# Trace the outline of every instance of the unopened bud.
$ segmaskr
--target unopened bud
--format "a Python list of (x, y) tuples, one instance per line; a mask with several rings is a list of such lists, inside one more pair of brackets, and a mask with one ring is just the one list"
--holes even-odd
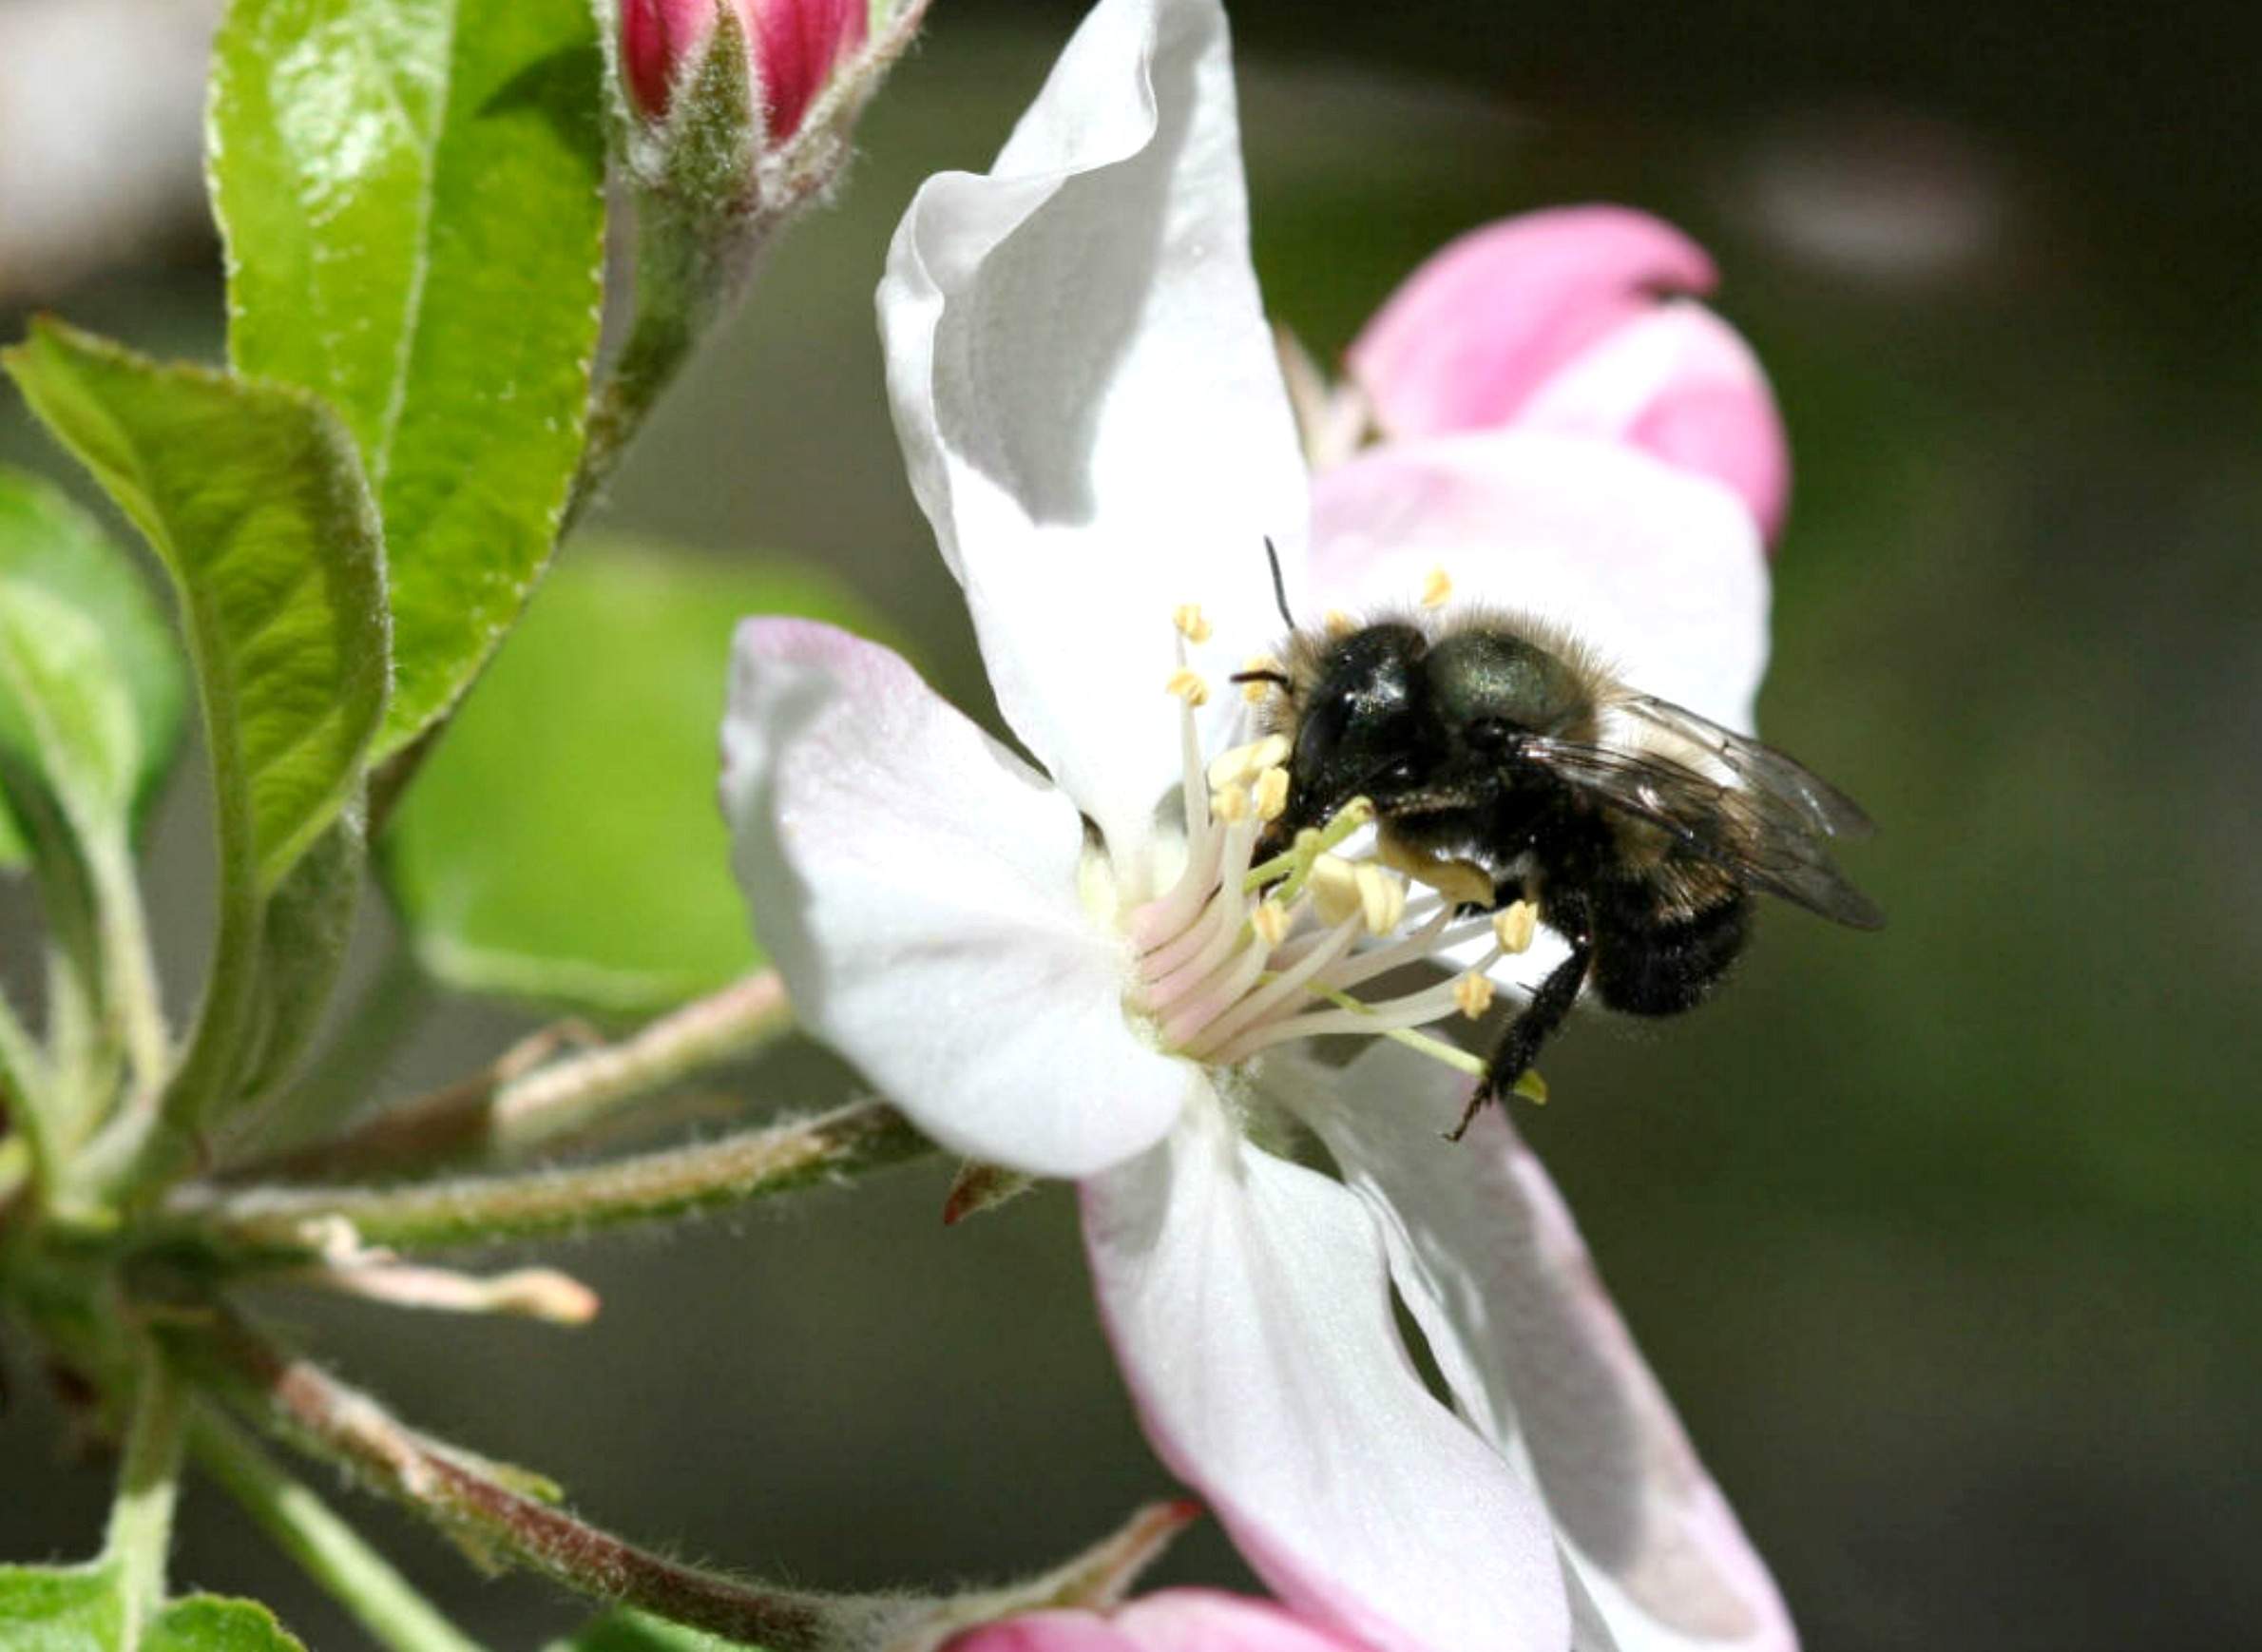
[(640, 115), (656, 122), (669, 115), (679, 84), (690, 74), (714, 31), (719, 12), (725, 5), (734, 12), (747, 52), (747, 84), (758, 106), (767, 146), (775, 146), (791, 137), (840, 65), (865, 43), (869, 15), (866, 0), (621, 0), (621, 59), (623, 82)]

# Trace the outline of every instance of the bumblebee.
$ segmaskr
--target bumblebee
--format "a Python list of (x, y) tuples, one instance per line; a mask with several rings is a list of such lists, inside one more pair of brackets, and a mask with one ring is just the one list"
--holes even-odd
[[(1525, 899), (1571, 949), (1504, 1031), (1451, 1139), (1458, 1140), (1484, 1105), (1515, 1086), (1587, 986), (1605, 1008), (1640, 1016), (1666, 1016), (1696, 1007), (1719, 984), (1750, 936), (1754, 893), (1773, 894), (1853, 929), (1879, 929), (1883, 914), (1832, 864), (1828, 840), (1867, 836), (1873, 827), (1858, 805), (1784, 753), (1620, 682), (1594, 649), (1561, 628), (1517, 613), (1418, 611), (1362, 624), (1293, 630), (1280, 669), (1244, 671), (1237, 681), (1266, 682), (1269, 729), (1290, 739), (1288, 808), (1271, 829), (1271, 851), (1362, 797), (1372, 803), (1383, 856), (1409, 869), (1474, 868), (1491, 887), (1490, 902), (1468, 900), (1472, 912)], [(1438, 886), (1476, 887), (1465, 871)]]

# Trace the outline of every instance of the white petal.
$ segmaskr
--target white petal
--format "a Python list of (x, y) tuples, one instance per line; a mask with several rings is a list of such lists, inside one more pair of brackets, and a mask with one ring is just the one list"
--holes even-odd
[(1178, 774), (1178, 724), (1161, 686), (1175, 665), (1171, 614), (1179, 604), (1201, 603), (1219, 639), (1196, 663), (1221, 677), (1279, 632), (1261, 541), (1271, 534), (1298, 578), (1306, 505), (1302, 464), (1249, 258), (1244, 187), (1225, 25), (1217, 0), (1102, 0), (1083, 24), (988, 176), (947, 172), (928, 180), (898, 229), (878, 298), (891, 394), (912, 485), (967, 594), (1004, 716), (1121, 855), (1144, 839), (1155, 803)]
[(762, 941), (783, 976), (801, 1024), (851, 1060), (924, 1131), (950, 1149), (1036, 1174), (1078, 1177), (1139, 1153), (1169, 1129), (1198, 1069), (1142, 1044), (1125, 1020), (1123, 944), (1086, 912), (1077, 894), (1083, 826), (1067, 799), (940, 699), (893, 652), (811, 621), (756, 620), (739, 626), (723, 735), (722, 804), (735, 837), (734, 863)]
[(1488, 604), (1554, 620), (1602, 650), (1628, 684), (1746, 731), (1767, 658), (1768, 575), (1756, 524), (1737, 497), (1723, 486), (1610, 441), (1511, 429), (1386, 447), (1325, 473), (1314, 483), (1312, 575), (1320, 602), (1353, 611), (1410, 605), (1430, 569), (1443, 567), (1452, 580), (1454, 603)]
[(1141, 1159), (1083, 1184), (1083, 1221), (1102, 1313), (1156, 1451), (1211, 1505), (1250, 1564), (1291, 1607), (1334, 1623), (1384, 1652), (1562, 1651), (1569, 1640), (1563, 1585), (1545, 1515), (1511, 1469), (1426, 1391), (1395, 1332), (1380, 1233), (1355, 1199), (1330, 1180), (1247, 1145), (1218, 1107), (1195, 1105), (1166, 1141)]
[(1561, 1196), (1497, 1106), (1482, 1114), (1458, 1146), (1440, 1140), (1461, 1111), (1467, 1081), (1396, 1046), (1376, 1045), (1338, 1076), (1313, 1076), (1287, 1096), (1325, 1141), (1348, 1180), (1388, 1224), (1393, 1276), (1464, 1411), (1486, 1437), (1535, 1470), (1593, 1611), (1578, 1652), (1693, 1652), (1699, 1648), (1790, 1652), (1797, 1641), (1773, 1583), (1699, 1460), (1601, 1284)]

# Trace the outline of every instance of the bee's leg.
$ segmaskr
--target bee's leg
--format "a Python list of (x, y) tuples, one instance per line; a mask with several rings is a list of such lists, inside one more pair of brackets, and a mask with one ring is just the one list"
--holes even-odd
[(1583, 925), (1567, 937), (1572, 941), (1571, 955), (1543, 979), (1527, 1005), (1504, 1032), (1456, 1126), (1447, 1134), (1447, 1141), (1460, 1142), (1486, 1103), (1499, 1100), (1532, 1065), (1544, 1044), (1558, 1031), (1576, 1000), (1593, 961), (1593, 943)]

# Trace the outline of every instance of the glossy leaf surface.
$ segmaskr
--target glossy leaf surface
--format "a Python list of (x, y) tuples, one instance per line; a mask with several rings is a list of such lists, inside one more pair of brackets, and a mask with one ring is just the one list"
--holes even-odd
[(199, 679), (220, 815), (225, 877), (252, 876), (261, 893), (272, 890), (343, 804), (386, 703), (388, 625), (378, 527), (351, 441), (333, 416), (304, 393), (185, 367), (161, 365), (73, 329), (45, 321), (3, 358), (33, 409), (144, 532), (173, 578)]
[(548, 555), (577, 459), (598, 328), (603, 227), (599, 55), (587, 0), (237, 0), (214, 48), (212, 189), (228, 249), (232, 357), (242, 372), (313, 389), (339, 411), (358, 446), (385, 519), (397, 681), (377, 755), (401, 747), (451, 703), (513, 621)]

